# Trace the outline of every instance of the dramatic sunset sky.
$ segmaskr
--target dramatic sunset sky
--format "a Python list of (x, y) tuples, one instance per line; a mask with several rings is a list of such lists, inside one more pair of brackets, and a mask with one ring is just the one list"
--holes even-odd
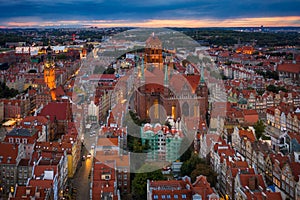
[(0, 27), (61, 27), (76, 27), (93, 26), (104, 27), (127, 26), (150, 27), (219, 27), (259, 26), (261, 25), (268, 26), (300, 26), (300, 0), (126, 0), (26, 0), (0, 0), (0, 5), (1, 9), (0, 16)]

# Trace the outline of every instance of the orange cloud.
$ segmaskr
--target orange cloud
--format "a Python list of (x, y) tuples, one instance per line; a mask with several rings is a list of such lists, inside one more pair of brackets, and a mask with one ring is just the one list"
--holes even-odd
[(36, 21), (28, 22), (9, 22), (5, 24), (2, 24), (2, 27), (40, 27), (63, 26), (86, 26), (109, 27), (120, 27), (124, 26), (137, 27), (192, 27), (190, 28), (197, 27), (247, 27), (264, 25), (265, 27), (280, 26), (300, 26), (300, 16), (287, 16), (285, 17), (266, 17), (246, 18), (224, 19), (225, 20), (217, 19), (191, 19), (187, 20), (181, 19), (158, 20), (156, 19), (140, 21), (135, 22), (124, 20), (94, 20), (90, 21), (84, 20), (85, 21), (76, 20), (68, 21), (70, 20), (57, 21), (35, 22)]

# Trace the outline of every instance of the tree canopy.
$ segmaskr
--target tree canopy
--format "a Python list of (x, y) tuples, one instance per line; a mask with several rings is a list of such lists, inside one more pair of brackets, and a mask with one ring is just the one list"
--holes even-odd
[(280, 86), (276, 86), (271, 84), (272, 85), (268, 85), (266, 89), (266, 90), (271, 92), (278, 93), (280, 91), (287, 92), (288, 90), (284, 87)]
[(5, 84), (7, 83), (1, 82), (0, 83), (0, 98), (11, 98), (16, 96), (19, 92), (16, 90), (12, 88), (10, 88)]
[(132, 182), (132, 193), (136, 199), (147, 199), (147, 179), (152, 180), (163, 180), (165, 179), (161, 171), (162, 170), (158, 170), (152, 171), (151, 168), (152, 170), (154, 166), (147, 164), (145, 164), (145, 165), (141, 167), (139, 171), (150, 171), (146, 173), (136, 173), (136, 174)]
[(258, 141), (261, 137), (265, 136), (264, 135), (265, 125), (263, 121), (261, 120), (260, 120), (256, 122), (253, 127), (254, 127), (255, 131), (255, 134)]
[(206, 176), (208, 181), (211, 185), (211, 186), (215, 186), (217, 179), (217, 174), (212, 170), (211, 166), (206, 163), (206, 161), (200, 158), (199, 157), (197, 153), (192, 152), (191, 156), (189, 160), (185, 161), (181, 167), (181, 174), (182, 176), (186, 176), (186, 175), (191, 177), (191, 181), (193, 182), (196, 180), (197, 176), (202, 175)]

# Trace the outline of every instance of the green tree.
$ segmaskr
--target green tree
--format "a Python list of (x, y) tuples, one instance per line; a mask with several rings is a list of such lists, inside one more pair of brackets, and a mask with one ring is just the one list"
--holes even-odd
[(114, 74), (115, 73), (115, 69), (110, 67), (106, 69), (103, 73), (104, 74)]
[(201, 164), (197, 164), (196, 168), (191, 172), (191, 181), (194, 182), (196, 180), (197, 176), (202, 175), (206, 176), (208, 181), (212, 187), (214, 187), (217, 181), (217, 173), (213, 171), (211, 167), (206, 164), (200, 163)]
[(280, 91), (287, 92), (288, 91), (285, 87), (272, 85), (268, 85), (266, 89), (268, 91), (275, 92), (273, 93), (278, 93)]
[(156, 167), (148, 164), (146, 164), (140, 168), (138, 172), (142, 172), (147, 171), (144, 173), (136, 173), (136, 174), (132, 182), (132, 193), (136, 199), (147, 199), (147, 180), (163, 180), (165, 179), (161, 171), (162, 170), (154, 170), (154, 171), (151, 169), (156, 169)]
[(64, 60), (68, 58), (67, 57), (66, 54), (58, 54), (56, 57), (56, 59), (60, 60)]
[(18, 94), (19, 94), (18, 90), (12, 89), (14, 88), (9, 88), (6, 84), (5, 82), (0, 82), (0, 98), (10, 98), (14, 97)]
[(261, 120), (260, 120), (256, 122), (253, 127), (254, 127), (255, 131), (255, 134), (258, 141), (263, 135), (264, 137), (265, 126), (264, 122)]
[(190, 175), (195, 168), (196, 168), (197, 164), (201, 163), (203, 164), (206, 162), (200, 158), (199, 158), (198, 154), (197, 154), (193, 152), (192, 153), (190, 159), (184, 162), (182, 165), (180, 171), (181, 169), (181, 175), (183, 176), (188, 175), (186, 176), (190, 176)]
[(181, 146), (180, 153), (182, 153), (182, 155), (180, 157), (180, 161), (183, 162), (184, 162), (190, 159), (191, 156), (193, 151), (193, 142), (191, 141), (186, 137), (184, 137), (182, 141)]

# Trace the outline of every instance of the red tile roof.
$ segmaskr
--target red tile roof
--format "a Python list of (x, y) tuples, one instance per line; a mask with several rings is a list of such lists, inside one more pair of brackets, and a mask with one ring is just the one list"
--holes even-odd
[(244, 130), (240, 129), (239, 131), (239, 135), (241, 139), (242, 138), (244, 137), (248, 139), (252, 142), (253, 142), (257, 139), (256, 138), (254, 134), (251, 130)]
[[(239, 178), (240, 180), (241, 186), (245, 188), (246, 186), (250, 188), (251, 189), (249, 186), (250, 185), (249, 182), (250, 179), (253, 178), (257, 180), (257, 186), (255, 187), (261, 186), (263, 189), (264, 190), (266, 189), (266, 185), (263, 178), (261, 174), (239, 174)], [(254, 189), (258, 189), (260, 188), (256, 188)]]
[(1, 151), (0, 152), (1, 164), (12, 164), (12, 165), (16, 164), (16, 159), (18, 155), (18, 148), (19, 148), (17, 144), (1, 143), (0, 142), (0, 147)]
[(42, 189), (46, 189), (54, 187), (53, 186), (53, 180), (41, 180), (31, 179), (29, 182), (29, 186), (38, 187)]
[(283, 64), (279, 64), (277, 70), (277, 71), (282, 72), (298, 73), (300, 73), (300, 64), (285, 63)]
[(68, 102), (49, 102), (42, 110), (39, 116), (46, 116), (44, 117), (50, 116), (50, 121), (53, 122), (54, 122), (55, 118), (57, 120), (67, 120), (69, 117), (70, 107), (70, 103)]
[(274, 165), (275, 161), (275, 160), (279, 162), (279, 168), (280, 166), (281, 170), (284, 165), (285, 164), (288, 162), (289, 162), (289, 157), (285, 155), (283, 155), (280, 153), (278, 154), (269, 154), (271, 160)]
[(291, 162), (290, 165), (292, 171), (293, 177), (294, 175), (294, 179), (297, 183), (299, 181), (300, 171), (300, 163), (296, 162)]
[(282, 197), (280, 192), (252, 192), (251, 193), (247, 191), (246, 193), (245, 191), (245, 193), (247, 197), (247, 199), (264, 200), (282, 200)]
[[(36, 200), (44, 200), (46, 196), (45, 190), (35, 186), (17, 186), (16, 189), (14, 196), (9, 200), (29, 200), (33, 199), (30, 197), (35, 197)], [(37, 195), (38, 192), (39, 198)]]
[[(92, 188), (93, 194), (93, 199), (99, 199), (102, 193), (110, 193), (114, 194), (114, 199), (118, 199), (114, 192), (116, 188), (115, 189), (116, 177), (116, 172), (115, 170), (116, 166), (116, 162), (112, 160), (113, 161), (98, 162), (94, 162), (93, 184)], [(108, 179), (104, 179), (103, 175), (108, 177)]]
[(45, 171), (52, 171), (54, 172), (53, 176), (54, 174), (54, 177), (57, 172), (57, 166), (55, 165), (36, 165), (34, 168), (34, 172), (33, 172), (36, 178), (37, 177), (42, 177), (40, 176), (44, 175)]
[(196, 193), (202, 196), (202, 199), (206, 199), (207, 195), (209, 195), (215, 192), (213, 190), (210, 186), (209, 182), (207, 180), (206, 176), (201, 175), (197, 177), (195, 182), (193, 184), (193, 189), (194, 193)]
[(72, 152), (72, 144), (68, 142), (37, 142), (35, 146), (35, 150), (41, 150), (43, 152), (50, 152), (61, 153), (65, 151), (66, 150), (68, 154), (71, 154)]

